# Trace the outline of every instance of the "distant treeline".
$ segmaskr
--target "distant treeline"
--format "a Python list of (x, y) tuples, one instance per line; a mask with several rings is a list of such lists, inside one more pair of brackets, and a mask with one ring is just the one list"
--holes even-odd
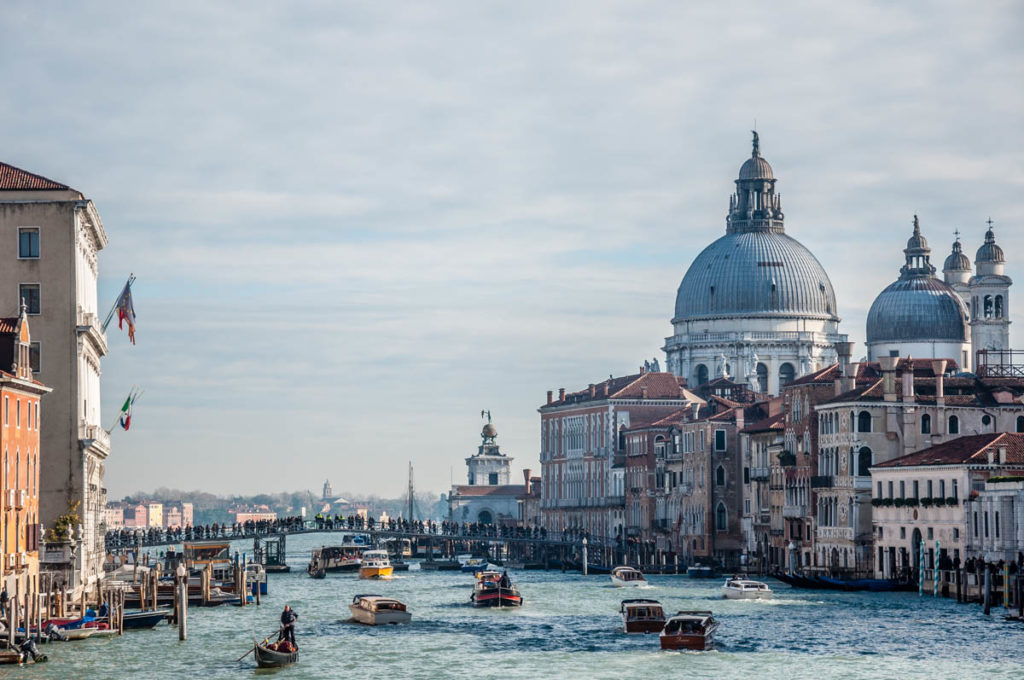
[[(193, 504), (194, 524), (232, 523), (234, 519), (228, 509), (266, 505), (280, 517), (300, 515), (304, 507), (308, 518), (312, 519), (325, 506), (319, 494), (308, 490), (267, 494), (222, 496), (202, 491), (189, 491), (160, 487), (151, 492), (137, 492), (120, 500), (127, 503), (135, 503), (143, 501), (172, 502), (188, 502)], [(384, 511), (391, 517), (407, 514), (408, 498), (384, 498), (374, 495), (353, 494), (343, 492), (334, 494), (334, 498), (342, 498), (352, 503), (347, 510), (342, 506), (332, 506), (331, 513), (352, 514), (355, 507), (365, 507), (372, 516), (377, 517)], [(415, 495), (415, 509), (416, 519), (444, 519), (447, 513), (447, 506), (443, 495), (425, 493)]]

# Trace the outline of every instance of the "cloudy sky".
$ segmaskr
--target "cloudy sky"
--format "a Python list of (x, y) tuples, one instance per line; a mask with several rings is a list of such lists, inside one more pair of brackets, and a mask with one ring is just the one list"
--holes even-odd
[[(679, 281), (697, 252), (723, 232), (728, 198), (755, 124), (777, 177), (789, 232), (816, 253), (834, 282), (844, 329), (864, 354), (864, 319), (874, 295), (896, 277), (915, 212), (940, 262), (958, 228), (972, 257), (990, 215), (1009, 258), (1009, 274), (1024, 283), (1024, 11), (1021, 2), (693, 3), (555, 2), (106, 3), (7, 2), (0, 16), (0, 159), (77, 187), (96, 202), (111, 241), (101, 258), (101, 307), (107, 308), (130, 272), (136, 273), (137, 347), (113, 333), (103, 375), (105, 419), (109, 420), (132, 383), (145, 387), (130, 433), (116, 432), (106, 480), (112, 497), (164, 485), (229, 493), (317, 488), (327, 476), (338, 490), (400, 495), (412, 460), (419, 488), (439, 492), (465, 477), (464, 458), (476, 451), (481, 408), (490, 408), (514, 467), (539, 469), (539, 406), (547, 389), (577, 389), (661, 355)], [(1020, 293), (1011, 295), (1014, 317), (1024, 319)]]

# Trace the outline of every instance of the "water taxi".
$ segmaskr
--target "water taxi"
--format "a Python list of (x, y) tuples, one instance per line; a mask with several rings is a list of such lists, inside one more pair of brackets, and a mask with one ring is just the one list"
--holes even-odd
[(495, 571), (483, 571), (476, 576), (476, 581), (471, 599), (473, 605), (477, 607), (514, 607), (523, 605), (523, 600), (517, 588), (507, 578), (503, 580), (503, 575)]
[[(356, 535), (344, 535), (342, 544), (337, 546), (323, 546), (312, 550), (310, 565), (314, 565), (328, 572), (358, 571), (360, 566), (362, 553), (369, 548), (368, 538), (358, 534)], [(307, 569), (312, 574), (317, 569)]]
[(409, 623), (412, 617), (407, 610), (407, 606), (399, 600), (371, 594), (355, 595), (349, 608), (355, 621), (368, 625), (379, 625)]
[(662, 606), (657, 600), (647, 599), (626, 599), (621, 602), (620, 613), (626, 633), (658, 633), (664, 628), (666, 619)]
[(480, 558), (471, 557), (461, 562), (461, 571), (468, 573), (477, 573), (489, 570), (490, 566), (486, 558)]
[(643, 574), (637, 569), (627, 566), (620, 566), (612, 569), (611, 576), (612, 584), (617, 587), (633, 587), (647, 585), (647, 582)]
[(773, 597), (773, 592), (767, 584), (758, 581), (736, 578), (734, 577), (726, 581), (722, 588), (723, 596), (728, 599), (769, 599)]
[(713, 636), (718, 627), (718, 623), (710, 611), (680, 611), (669, 619), (660, 635), (660, 645), (662, 649), (675, 650), (684, 649), (702, 651), (710, 648), (713, 644)]
[(359, 569), (359, 576), (363, 579), (391, 579), (393, 575), (393, 568), (386, 550), (367, 550), (362, 553), (361, 561)]

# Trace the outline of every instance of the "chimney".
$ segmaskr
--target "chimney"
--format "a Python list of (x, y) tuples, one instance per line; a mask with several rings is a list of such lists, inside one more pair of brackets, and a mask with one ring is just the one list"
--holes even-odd
[(645, 368), (642, 365), (639, 370), (639, 372), (641, 376), (645, 374), (646, 372)]
[(859, 363), (855, 362), (850, 362), (847, 366), (842, 379), (842, 392), (847, 392), (856, 388), (856, 379), (859, 367)]
[(903, 399), (904, 402), (915, 402), (914, 365), (912, 356), (908, 356), (906, 362), (907, 366), (902, 373)]
[(596, 396), (596, 385), (592, 383), (590, 384), (589, 385), (589, 398), (593, 400)]
[(940, 360), (933, 360), (931, 363), (932, 371), (935, 376), (936, 402), (938, 406), (944, 406), (944, 375), (946, 368), (947, 360), (942, 359)]
[(998, 449), (998, 460), (1000, 465), (1006, 465), (1006, 456), (1007, 450), (1005, 446), (1000, 446)]
[(609, 396), (610, 384), (610, 380), (603, 382), (602, 385), (602, 396), (607, 397)]
[(849, 373), (849, 366), (854, 346), (853, 342), (836, 342), (835, 347), (838, 358), (839, 376), (839, 380), (836, 385), (836, 393), (837, 395), (847, 390), (845, 383), (841, 382)]
[(987, 463), (991, 466), (994, 462), (994, 450), (990, 448), (986, 450), (987, 458)]
[(647, 399), (648, 391), (648, 389), (646, 385), (642, 385), (644, 386), (641, 386), (641, 399)]
[(530, 469), (523, 469), (524, 478), (525, 482), (526, 492), (528, 495), (530, 492), (530, 482), (532, 470)]
[(745, 425), (745, 410), (742, 406), (735, 409), (735, 420), (737, 432), (741, 431)]
[(559, 389), (559, 402), (564, 401), (565, 397), (565, 388), (563, 387)]
[(880, 368), (883, 374), (883, 389), (884, 401), (889, 402), (896, 402), (895, 381), (895, 369), (899, 359), (898, 357), (887, 356), (879, 357)]
[(698, 420), (700, 408), (700, 402), (694, 402), (692, 405), (692, 418), (694, 421)]
[(547, 392), (547, 403), (548, 405), (552, 404), (553, 400), (553, 393), (550, 389)]

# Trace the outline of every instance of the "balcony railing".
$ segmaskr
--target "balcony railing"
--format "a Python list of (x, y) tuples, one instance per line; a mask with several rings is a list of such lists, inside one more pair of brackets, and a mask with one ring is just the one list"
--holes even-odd
[(807, 514), (807, 507), (803, 505), (785, 505), (783, 508), (783, 517), (791, 519), (799, 519), (805, 517)]
[(770, 477), (770, 468), (766, 467), (754, 467), (750, 469), (749, 476), (751, 481), (767, 481)]
[(110, 446), (110, 436), (103, 428), (97, 425), (86, 425), (84, 424), (80, 426), (80, 440), (85, 441), (91, 441), (103, 449), (109, 450)]
[(810, 485), (812, 489), (828, 488), (832, 488), (835, 486), (834, 477), (830, 475), (824, 476), (812, 476)]

